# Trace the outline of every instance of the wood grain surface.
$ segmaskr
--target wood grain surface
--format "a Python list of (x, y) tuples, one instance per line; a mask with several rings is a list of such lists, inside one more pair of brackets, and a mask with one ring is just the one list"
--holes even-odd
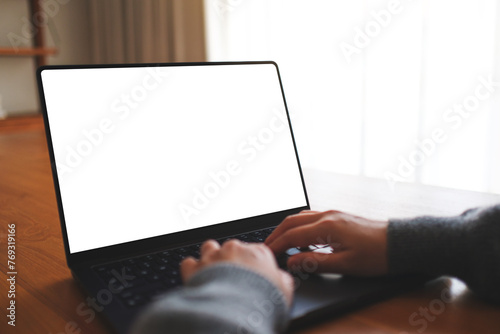
[[(79, 306), (86, 301), (86, 297), (73, 279), (66, 265), (46, 142), (40, 118), (26, 127), (18, 126), (0, 127), (0, 304), (1, 310), (0, 333), (108, 333), (105, 323), (98, 315), (90, 321), (78, 311)], [(500, 333), (500, 308), (480, 301), (459, 279), (441, 278), (429, 283), (425, 287), (330, 319), (299, 331), (300, 333)], [(406, 184), (398, 184), (393, 190), (385, 181), (355, 176), (348, 176), (319, 171), (305, 170), (305, 178), (313, 210), (336, 209), (380, 219), (427, 214), (447, 215), (456, 214), (469, 207), (500, 202), (500, 196), (480, 193)], [(8, 290), (7, 243), (8, 224), (16, 224), (16, 281), (15, 285), (16, 327), (7, 325)]]

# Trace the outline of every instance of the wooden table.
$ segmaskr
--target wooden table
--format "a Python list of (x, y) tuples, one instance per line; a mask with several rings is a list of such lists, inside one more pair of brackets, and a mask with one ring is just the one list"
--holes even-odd
[[(0, 304), (2, 316), (0, 320), (0, 333), (105, 333), (106, 329), (99, 315), (87, 324), (78, 307), (86, 301), (86, 297), (72, 278), (66, 265), (45, 137), (40, 119), (21, 126), (0, 126)], [(303, 330), (299, 333), (500, 333), (500, 308), (489, 305), (476, 298), (459, 280), (443, 278), (432, 282), (423, 288), (349, 313)], [(393, 191), (385, 181), (355, 176), (348, 176), (316, 171), (306, 170), (305, 176), (312, 207), (319, 210), (333, 208), (373, 218), (403, 217), (424, 214), (448, 215), (457, 214), (469, 207), (500, 202), (500, 196), (426, 186), (398, 184)], [(7, 224), (16, 224), (15, 294), (16, 310), (16, 327), (7, 326), (6, 309), (10, 300), (7, 295), (10, 286), (7, 281)], [(452, 301), (442, 297), (449, 289)]]

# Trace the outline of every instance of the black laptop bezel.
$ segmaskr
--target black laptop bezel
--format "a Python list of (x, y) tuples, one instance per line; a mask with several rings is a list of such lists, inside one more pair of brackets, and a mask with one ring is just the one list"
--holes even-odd
[[(53, 65), (40, 67), (37, 71), (37, 81), (51, 166), (66, 257), (68, 267), (72, 268), (78, 265), (102, 262), (138, 255), (158, 249), (173, 248), (187, 243), (200, 242), (208, 237), (215, 238), (222, 237), (275, 226), (287, 216), (301, 211), (310, 209), (310, 206), (291, 122), (280, 73), (277, 63), (273, 61), (244, 61), (242, 62), (192, 62), (170, 63), (112, 64), (82, 65)], [(69, 243), (65, 221), (64, 210), (60, 190), (51, 135), (50, 125), (42, 81), (42, 71), (50, 70), (85, 69), (147, 67), (212, 66), (229, 65), (261, 65), (263, 64), (274, 65), (277, 73), (288, 123), (306, 202), (305, 206), (294, 208), (279, 212), (227, 222), (201, 228), (148, 238), (80, 252), (70, 253)]]

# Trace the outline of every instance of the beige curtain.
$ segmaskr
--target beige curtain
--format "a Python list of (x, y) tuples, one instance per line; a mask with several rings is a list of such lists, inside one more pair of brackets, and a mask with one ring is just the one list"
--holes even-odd
[(203, 0), (90, 0), (89, 6), (91, 25), (91, 42), (93, 63), (132, 63), (155, 62), (206, 61)]

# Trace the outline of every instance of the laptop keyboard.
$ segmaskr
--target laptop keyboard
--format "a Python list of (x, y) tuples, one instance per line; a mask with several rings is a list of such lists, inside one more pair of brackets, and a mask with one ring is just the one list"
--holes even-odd
[[(132, 308), (141, 306), (149, 302), (162, 293), (178, 286), (182, 284), (179, 268), (179, 264), (184, 257), (192, 256), (199, 259), (201, 243), (162, 251), (142, 256), (96, 266), (92, 268), (104, 282), (108, 286), (113, 287), (120, 302), (126, 307)], [(244, 242), (254, 242), (259, 243), (264, 241), (275, 228), (267, 228), (247, 233), (223, 238), (216, 240), (221, 244), (230, 239), (238, 239)]]

